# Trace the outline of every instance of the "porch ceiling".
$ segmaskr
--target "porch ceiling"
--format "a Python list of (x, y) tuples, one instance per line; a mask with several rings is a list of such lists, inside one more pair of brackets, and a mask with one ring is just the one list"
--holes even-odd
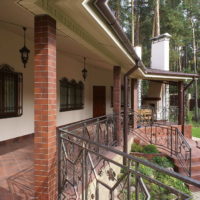
[[(73, 1), (71, 0), (59, 0), (57, 1), (48, 1), (50, 5), (54, 6), (61, 13), (67, 13), (68, 18), (73, 19), (69, 21), (69, 27), (65, 26), (65, 25), (58, 21), (57, 32), (57, 45), (58, 51), (70, 56), (77, 60), (81, 63), (83, 63), (83, 57), (87, 57), (87, 65), (94, 67), (99, 67), (108, 69), (112, 69), (114, 65), (121, 65), (126, 66), (131, 64), (127, 59), (126, 55), (123, 54), (112, 42), (105, 33), (95, 21), (88, 13), (81, 4), (83, 2), (80, 0)], [(21, 26), (27, 26), (27, 39), (33, 42), (34, 35), (34, 15), (39, 14), (50, 14), (49, 11), (40, 8), (38, 4), (42, 2), (44, 3), (47, 1), (26, 0), (22, 0), (18, 1), (14, 0), (1, 0), (0, 13), (0, 26), (1, 28), (12, 32), (20, 36), (23, 34)], [(81, 26), (77, 25), (79, 20), (84, 28), (81, 31)], [(87, 36), (87, 32), (93, 33), (91, 37)], [(93, 43), (93, 45), (89, 45), (89, 41)], [(73, 31), (70, 29), (74, 29)], [(85, 32), (83, 31), (88, 30)], [(94, 39), (92, 37), (93, 35)]]
[[(58, 47), (59, 49), (77, 57), (81, 61), (84, 56), (89, 58), (89, 64), (99, 67), (102, 67), (112, 69), (114, 65), (118, 65), (122, 66), (122, 71), (126, 71), (132, 66), (134, 62), (132, 58), (123, 47), (119, 45), (119, 41), (114, 37), (110, 35), (111, 30), (109, 30), (109, 26), (105, 27), (107, 31), (99, 23), (95, 17), (91, 15), (91, 13), (86, 6), (88, 0), (33, 0), (19, 0), (15, 4), (25, 9), (22, 11), (29, 15), (32, 13), (31, 22), (29, 25), (33, 28), (34, 15), (43, 14), (48, 14), (57, 20), (57, 28), (59, 36), (58, 39)], [(13, 3), (13, 5), (15, 0), (8, 0)], [(7, 0), (2, 0), (6, 2)], [(26, 20), (26, 16), (24, 19)]]
[(134, 78), (146, 80), (152, 80), (167, 81), (176, 82), (181, 81), (185, 81), (194, 79), (198, 79), (199, 77), (199, 75), (195, 74), (191, 74), (179, 72), (174, 72), (161, 70), (146, 68), (147, 67), (143, 68), (138, 68), (131, 77)]

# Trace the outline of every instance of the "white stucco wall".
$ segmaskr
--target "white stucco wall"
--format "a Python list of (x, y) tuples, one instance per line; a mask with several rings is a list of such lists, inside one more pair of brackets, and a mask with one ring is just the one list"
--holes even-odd
[[(33, 42), (28, 41), (27, 44), (28, 48), (31, 50), (29, 62), (26, 69), (23, 68), (20, 57), (19, 50), (23, 44), (23, 38), (15, 34), (0, 28), (0, 36), (1, 40), (0, 45), (0, 64), (7, 64), (13, 67), (15, 71), (23, 73), (23, 115), (19, 117), (0, 119), (0, 141), (2, 141), (33, 133), (34, 131), (34, 117), (33, 80), (33, 54), (34, 56)], [(113, 80), (112, 70), (106, 70), (106, 69), (89, 66), (87, 66), (88, 73), (88, 77), (84, 85), (85, 88), (84, 93), (84, 109), (80, 110), (61, 112), (59, 112), (59, 80), (63, 77), (70, 79), (68, 80), (74, 79), (78, 81), (82, 80), (82, 76), (81, 71), (84, 64), (71, 57), (62, 52), (58, 51), (57, 56), (57, 65), (58, 101), (57, 99), (58, 105), (57, 126), (63, 125), (69, 123), (81, 120), (92, 117), (93, 113), (93, 85), (106, 86), (106, 114), (112, 113), (112, 110), (110, 100), (110, 87), (112, 86)]]
[(159, 40), (154, 41), (152, 42), (151, 51), (151, 68), (153, 69), (157, 69), (169, 71), (169, 38), (166, 37)]

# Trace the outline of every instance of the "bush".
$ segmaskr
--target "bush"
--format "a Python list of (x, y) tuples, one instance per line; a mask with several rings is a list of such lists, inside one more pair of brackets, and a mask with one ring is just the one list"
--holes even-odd
[(165, 157), (157, 156), (153, 158), (152, 161), (154, 163), (162, 167), (167, 168), (173, 168), (174, 166), (172, 162), (167, 158)]
[(142, 153), (143, 151), (143, 146), (142, 146), (139, 144), (133, 143), (131, 147), (131, 152), (138, 152)]
[(159, 153), (159, 152), (156, 146), (151, 144), (149, 145), (144, 146), (143, 151), (143, 153)]

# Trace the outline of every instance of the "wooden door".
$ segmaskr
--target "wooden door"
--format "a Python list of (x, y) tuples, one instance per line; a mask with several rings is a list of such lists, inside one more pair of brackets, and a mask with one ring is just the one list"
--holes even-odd
[(93, 86), (93, 117), (97, 117), (102, 116), (106, 114), (106, 87), (104, 86)]

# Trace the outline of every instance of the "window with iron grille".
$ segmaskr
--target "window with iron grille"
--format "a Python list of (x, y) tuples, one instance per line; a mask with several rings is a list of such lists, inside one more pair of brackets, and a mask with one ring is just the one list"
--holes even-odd
[(23, 77), (22, 73), (15, 72), (13, 68), (6, 64), (2, 64), (4, 65), (0, 65), (0, 118), (5, 118), (21, 116), (23, 110), (22, 101), (23, 93), (22, 95), (23, 81)]
[(84, 98), (83, 94), (84, 90), (84, 86), (82, 82), (81, 81), (77, 83), (75, 80), (72, 80), (70, 81), (66, 78), (62, 78), (64, 79), (60, 80), (60, 111), (67, 111), (72, 110), (83, 109), (84, 105), (84, 103), (83, 98)]

